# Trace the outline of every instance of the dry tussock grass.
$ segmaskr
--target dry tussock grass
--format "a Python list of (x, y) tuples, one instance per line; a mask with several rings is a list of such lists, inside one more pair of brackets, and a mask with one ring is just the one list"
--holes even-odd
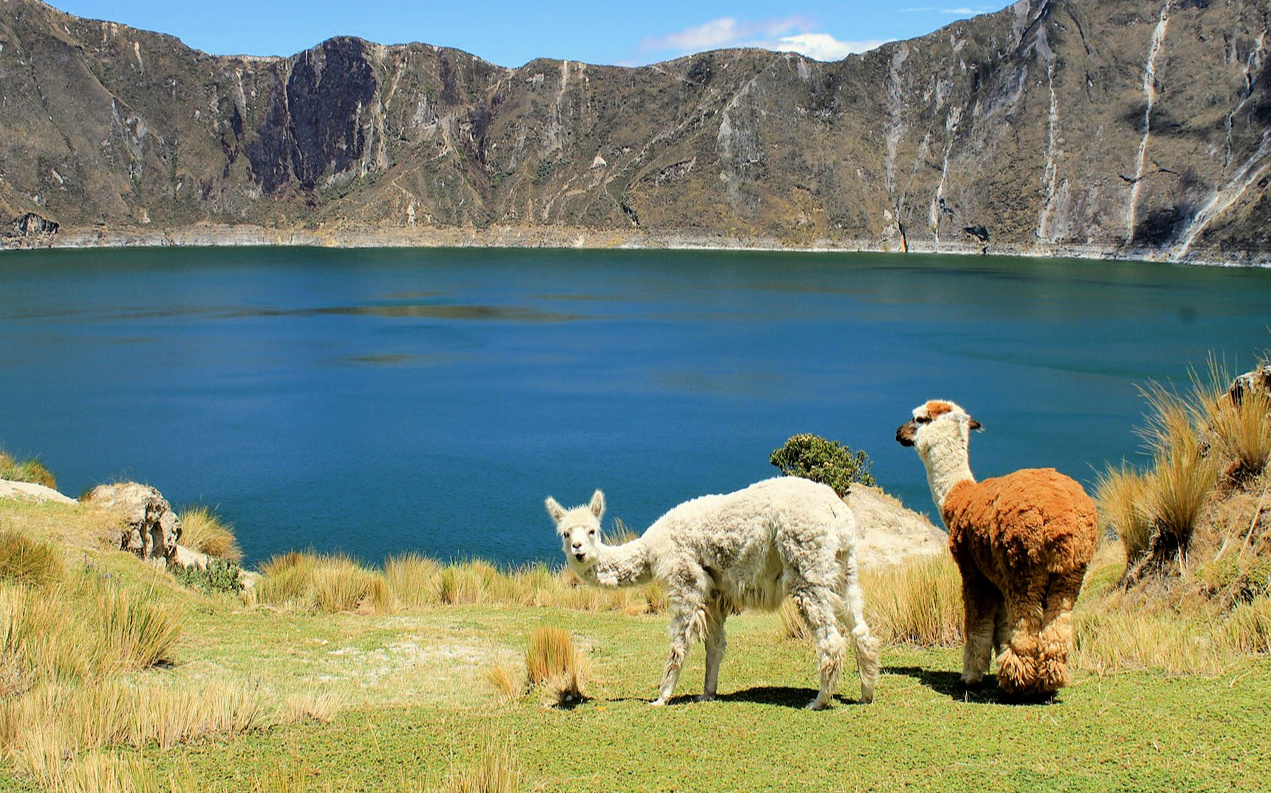
[(530, 685), (542, 687), (550, 696), (555, 705), (564, 706), (582, 701), (585, 695), (583, 689), (586, 661), (567, 631), (559, 628), (542, 627), (536, 629), (532, 635), (525, 656), (526, 672)]
[(232, 525), (224, 521), (209, 507), (200, 505), (181, 511), (178, 516), (182, 526), (180, 543), (186, 547), (223, 560), (237, 563), (242, 561), (243, 555), (233, 531)]

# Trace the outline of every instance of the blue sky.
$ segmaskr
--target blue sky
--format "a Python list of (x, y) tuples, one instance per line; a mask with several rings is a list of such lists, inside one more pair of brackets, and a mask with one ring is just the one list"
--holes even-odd
[(514, 67), (540, 56), (598, 64), (641, 65), (712, 49), (747, 46), (799, 51), (821, 60), (836, 60), (887, 41), (921, 36), (959, 19), (998, 10), (1007, 4), (1002, 0), (983, 5), (960, 5), (955, 3), (804, 0), (744, 0), (693, 2), (659, 0), (617, 3), (575, 0), (544, 2), (393, 0), (354, 2), (347, 0), (217, 0), (213, 4), (182, 0), (52, 0), (55, 7), (78, 16), (109, 20), (177, 36), (190, 46), (214, 54), (291, 55), (336, 35), (354, 35), (382, 44), (422, 42), (462, 49), (499, 65)]

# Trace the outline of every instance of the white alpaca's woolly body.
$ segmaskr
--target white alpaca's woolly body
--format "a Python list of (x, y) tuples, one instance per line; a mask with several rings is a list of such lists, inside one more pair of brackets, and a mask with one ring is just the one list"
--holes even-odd
[(604, 496), (597, 490), (590, 504), (566, 510), (549, 497), (546, 503), (561, 535), (569, 565), (585, 582), (606, 587), (638, 585), (655, 578), (667, 585), (671, 613), (670, 632), (671, 648), (656, 704), (665, 704), (675, 687), (688, 645), (700, 639), (705, 642), (707, 659), (703, 700), (716, 694), (719, 666), (726, 644), (724, 625), (727, 615), (743, 608), (776, 609), (787, 594), (793, 598), (814, 633), (821, 664), (821, 689), (810, 707), (826, 707), (833, 695), (846, 644), (838, 623), (843, 619), (854, 646), (862, 685), (862, 701), (871, 701), (878, 672), (877, 645), (866, 626), (857, 578), (854, 519), (846, 504), (828, 486), (790, 477), (767, 480), (730, 494), (698, 497), (669, 510), (639, 538), (618, 546), (604, 545), (599, 532)]

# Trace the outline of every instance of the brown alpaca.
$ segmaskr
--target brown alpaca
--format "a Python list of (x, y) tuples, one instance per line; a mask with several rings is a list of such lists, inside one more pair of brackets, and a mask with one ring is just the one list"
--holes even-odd
[(1067, 663), (1071, 637), (1071, 613), (1097, 542), (1097, 527), (1094, 503), (1077, 482), (1053, 469), (1026, 469), (976, 483), (968, 465), (969, 431), (981, 427), (962, 408), (948, 401), (930, 401), (913, 410), (913, 419), (896, 430), (897, 442), (915, 448), (925, 465), (932, 493), (949, 533), (950, 548), (962, 575), (965, 643), (962, 679), (967, 686), (979, 685), (990, 664), (993, 651), (997, 650), (999, 684), (1008, 695), (1043, 698), (1072, 682)]

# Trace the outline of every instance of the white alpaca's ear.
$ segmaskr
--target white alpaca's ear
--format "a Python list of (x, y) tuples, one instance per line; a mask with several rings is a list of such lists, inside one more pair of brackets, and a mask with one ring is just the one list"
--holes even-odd
[(605, 507), (605, 503), (604, 496), (601, 490), (597, 489), (593, 495), (589, 505), (589, 509), (595, 517), (599, 519), (603, 514)]
[(559, 523), (565, 515), (565, 511), (555, 499), (550, 496), (546, 498), (545, 503), (548, 514), (550, 515), (554, 522)]
[(968, 425), (969, 429), (977, 431), (983, 431), (983, 425), (979, 422), (971, 418)]

